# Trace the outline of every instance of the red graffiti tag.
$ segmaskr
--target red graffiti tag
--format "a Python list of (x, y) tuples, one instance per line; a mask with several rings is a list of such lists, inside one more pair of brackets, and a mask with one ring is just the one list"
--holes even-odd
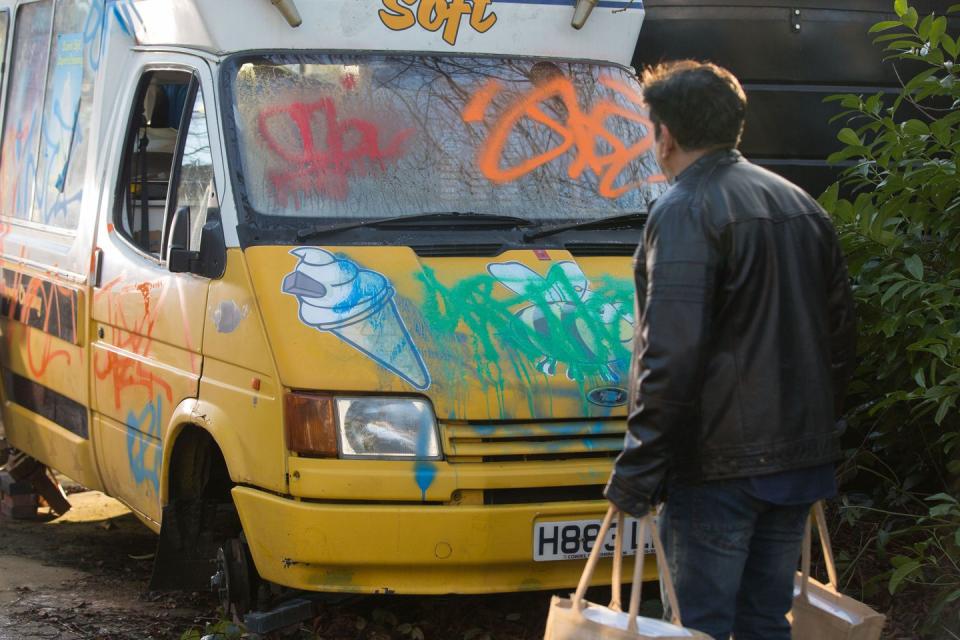
[[(381, 150), (378, 127), (373, 123), (353, 117), (339, 122), (337, 108), (332, 99), (325, 98), (311, 103), (295, 103), (263, 109), (257, 118), (259, 131), (269, 150), (290, 166), (287, 170), (270, 170), (267, 175), (275, 190), (277, 201), (285, 206), (290, 197), (294, 196), (296, 208), (300, 208), (303, 195), (314, 193), (338, 200), (346, 199), (349, 194), (348, 176), (365, 175), (372, 165), (385, 171), (386, 163), (396, 160), (402, 153), (403, 144), (413, 134), (413, 128), (399, 131)], [(293, 123), (301, 148), (295, 151), (278, 140), (274, 133), (279, 125)], [(325, 134), (320, 142), (314, 139), (315, 118), (319, 113)]]
[[(129, 352), (145, 358), (151, 356), (153, 341), (152, 335), (159, 316), (159, 308), (150, 309), (147, 300), (152, 283), (146, 283), (132, 286), (145, 297), (143, 316), (130, 321), (124, 312), (120, 295), (114, 292), (114, 288), (123, 280), (121, 275), (106, 284), (94, 297), (95, 302), (105, 296), (108, 300), (111, 329), (111, 341), (121, 352)], [(173, 390), (168, 382), (158, 377), (142, 361), (111, 351), (97, 352), (94, 359), (94, 374), (98, 380), (112, 379), (114, 389), (114, 404), (118, 410), (121, 406), (121, 394), (128, 388), (144, 388), (152, 399), (162, 392), (169, 404), (173, 403)]]
[[(492, 123), (489, 136), (478, 154), (478, 167), (485, 177), (497, 183), (512, 182), (573, 150), (567, 173), (571, 179), (579, 179), (588, 169), (599, 177), (598, 192), (604, 198), (618, 198), (630, 191), (650, 183), (666, 181), (663, 175), (652, 175), (638, 181), (617, 184), (620, 176), (629, 165), (649, 151), (653, 144), (653, 124), (643, 113), (612, 99), (597, 101), (589, 112), (580, 105), (574, 85), (567, 77), (556, 77), (529, 91), (510, 104)], [(502, 166), (502, 156), (515, 127), (523, 121), (538, 123), (556, 132), (562, 138), (560, 143), (540, 154), (521, 160), (512, 166)], [(478, 90), (463, 110), (463, 121), (468, 122), (483, 122), (487, 108), (503, 88), (499, 81), (491, 80)], [(647, 134), (635, 141), (624, 141), (606, 127), (607, 121), (612, 118), (620, 118), (644, 126)], [(639, 108), (643, 106), (641, 95), (625, 83), (608, 77), (600, 77), (602, 84)], [(548, 114), (543, 107), (552, 100), (561, 102), (566, 116), (562, 122)]]

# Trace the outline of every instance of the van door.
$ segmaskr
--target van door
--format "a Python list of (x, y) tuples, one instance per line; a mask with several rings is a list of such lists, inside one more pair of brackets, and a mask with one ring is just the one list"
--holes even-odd
[(199, 231), (205, 222), (207, 209), (218, 206), (206, 116), (207, 105), (212, 106), (211, 78), (206, 67), (192, 68), (179, 65), (145, 70), (128, 100), (132, 107), (124, 136), (114, 142), (123, 146), (119, 166), (114, 170), (113, 195), (102, 199), (106, 203), (98, 233), (100, 266), (92, 304), (95, 432), (101, 471), (106, 489), (155, 525), (160, 519), (162, 443), (175, 407), (185, 399), (197, 396), (202, 365), (201, 344), (209, 280), (189, 273), (170, 273), (166, 257), (170, 224), (176, 211), (190, 216), (190, 250), (199, 250)]
[(0, 323), (3, 338), (0, 359), (3, 371), (4, 427), (10, 443), (90, 488), (101, 488), (89, 432), (89, 394), (86, 310), (89, 291), (86, 284), (92, 241), (92, 222), (87, 221), (82, 205), (89, 146), (90, 113), (94, 95), (94, 48), (82, 38), (89, 4), (78, 0), (45, 0), (17, 6), (10, 60), (5, 60), (9, 11), (1, 11), (0, 59), (8, 77), (0, 161)]

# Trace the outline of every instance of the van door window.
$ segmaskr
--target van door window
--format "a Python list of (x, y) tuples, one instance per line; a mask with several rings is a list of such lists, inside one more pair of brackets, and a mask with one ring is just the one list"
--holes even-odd
[(20, 6), (17, 11), (9, 87), (7, 93), (3, 135), (2, 160), (0, 164), (0, 211), (6, 216), (27, 220), (31, 219), (41, 127), (53, 11), (50, 0)]
[(182, 215), (189, 215), (190, 239), (188, 249), (192, 251), (199, 251), (200, 234), (207, 217), (207, 212), (210, 207), (218, 207), (211, 150), (202, 91), (198, 89), (193, 103), (188, 127), (184, 138), (182, 154), (175, 189), (175, 206), (172, 211), (183, 211)]
[(10, 69), (3, 132), (2, 162), (0, 166), (0, 214), (67, 230), (76, 229), (80, 217), (81, 199), (87, 156), (95, 76), (100, 58), (100, 39), (87, 32), (99, 10), (86, 0), (42, 0), (18, 7), (13, 37), (12, 64), (7, 65), (2, 53), (5, 49), (8, 12), (0, 12), (0, 64)]
[(192, 74), (182, 71), (161, 70), (146, 73), (141, 80), (136, 96), (126, 139), (126, 146), (118, 188), (114, 220), (115, 228), (140, 250), (159, 260), (168, 218), (168, 198), (175, 161), (179, 133), (188, 121), (185, 108), (196, 81)]
[(9, 10), (2, 10), (0, 13), (0, 86), (2, 86), (3, 79), (6, 66), (6, 51), (9, 23)]

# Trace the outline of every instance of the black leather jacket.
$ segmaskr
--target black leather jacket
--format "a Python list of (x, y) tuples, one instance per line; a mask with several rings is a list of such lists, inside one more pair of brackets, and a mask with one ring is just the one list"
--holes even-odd
[(722, 150), (707, 154), (685, 170), (653, 208), (635, 262), (639, 305), (630, 385), (631, 405), (624, 451), (619, 456), (604, 495), (624, 511), (640, 516), (665, 498), (665, 485), (760, 475), (834, 462), (840, 454), (835, 424), (846, 381), (855, 359), (855, 318), (847, 269), (832, 222), (814, 199), (784, 179), (745, 160), (736, 150)]

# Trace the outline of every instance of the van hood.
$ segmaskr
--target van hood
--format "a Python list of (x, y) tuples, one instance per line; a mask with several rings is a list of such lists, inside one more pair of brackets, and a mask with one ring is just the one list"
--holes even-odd
[(634, 320), (634, 288), (629, 257), (575, 257), (561, 250), (511, 251), (492, 258), (468, 257), (421, 257), (408, 247), (294, 247), (258, 246), (247, 249), (247, 260), (282, 383), (288, 388), (356, 393), (406, 393), (429, 397), (440, 420), (492, 420), (563, 419), (624, 415)]

